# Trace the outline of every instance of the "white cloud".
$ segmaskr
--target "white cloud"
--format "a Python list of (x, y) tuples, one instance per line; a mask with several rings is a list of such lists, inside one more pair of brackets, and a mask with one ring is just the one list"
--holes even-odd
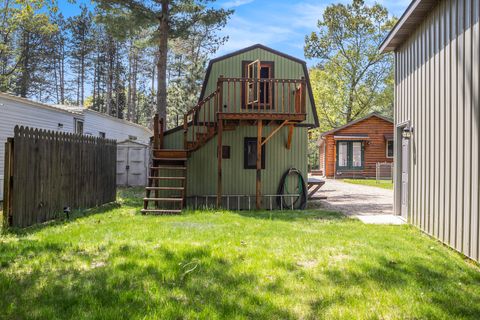
[(255, 0), (235, 0), (231, 1), (228, 1), (222, 4), (222, 7), (227, 8), (232, 8), (237, 7), (248, 4), (254, 1)]

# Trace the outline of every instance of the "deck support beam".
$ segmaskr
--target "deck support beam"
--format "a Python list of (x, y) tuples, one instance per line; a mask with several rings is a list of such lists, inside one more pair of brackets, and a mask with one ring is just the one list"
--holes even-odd
[(218, 173), (217, 178), (217, 208), (220, 208), (222, 203), (222, 144), (223, 124), (223, 120), (218, 119), (218, 136), (217, 143), (218, 141), (217, 148)]
[(291, 147), (291, 145), (292, 139), (294, 131), (294, 126), (292, 123), (289, 127), (288, 137), (286, 147), (289, 151)]
[(263, 145), (275, 135), (281, 128), (287, 124), (288, 124), (288, 120), (285, 120), (276, 128), (263, 140), (261, 144)]
[(256, 169), (256, 208), (258, 211), (261, 207), (261, 171), (262, 165), (261, 161), (262, 157), (262, 130), (263, 124), (262, 120), (258, 120), (257, 125), (257, 148)]

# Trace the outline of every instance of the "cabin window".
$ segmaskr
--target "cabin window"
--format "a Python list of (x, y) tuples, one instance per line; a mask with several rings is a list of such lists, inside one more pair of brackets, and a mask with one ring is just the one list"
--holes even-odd
[[(226, 145), (223, 145), (222, 148), (222, 159), (230, 159), (230, 151), (231, 147)], [(217, 153), (217, 157), (218, 159), (218, 155)]]
[(340, 169), (362, 169), (364, 161), (364, 153), (363, 146), (362, 142), (358, 141), (337, 141), (337, 167)]
[[(256, 169), (257, 151), (257, 138), (245, 138), (244, 141), (244, 169)], [(261, 168), (265, 170), (265, 145), (266, 144), (262, 145), (261, 154)], [(264, 138), (262, 138), (263, 142)]]
[(394, 156), (394, 141), (392, 140), (388, 140), (386, 146), (386, 157), (389, 158), (393, 158)]
[(83, 120), (79, 119), (75, 119), (75, 133), (78, 134), (82, 135), (84, 131), (84, 124)]
[(104, 132), (99, 132), (99, 137), (104, 138), (106, 137), (106, 133)]
[(246, 83), (242, 90), (242, 106), (245, 108), (260, 108), (273, 109), (274, 103), (273, 104), (274, 88), (270, 83), (261, 81), (261, 79), (274, 79), (274, 62), (270, 61), (264, 61), (256, 60), (252, 62), (248, 61), (242, 61), (243, 66), (242, 75), (243, 78), (247, 78), (253, 80)]

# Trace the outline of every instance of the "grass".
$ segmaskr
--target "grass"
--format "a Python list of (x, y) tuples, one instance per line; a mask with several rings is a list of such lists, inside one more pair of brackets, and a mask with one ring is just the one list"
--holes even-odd
[(9, 319), (320, 319), (480, 319), (480, 273), (478, 267), (410, 226), (384, 226), (366, 225), (335, 213), (312, 210), (301, 212), (257, 212), (189, 211), (180, 216), (143, 216), (139, 214), (141, 195), (134, 190), (121, 190), (119, 204), (85, 212), (77, 212), (71, 221), (57, 221), (23, 230), (9, 230), (0, 237), (0, 318)]
[(380, 180), (378, 181), (374, 179), (342, 179), (342, 181), (353, 184), (363, 185), (377, 187), (385, 189), (389, 189), (393, 190), (393, 182), (390, 180)]

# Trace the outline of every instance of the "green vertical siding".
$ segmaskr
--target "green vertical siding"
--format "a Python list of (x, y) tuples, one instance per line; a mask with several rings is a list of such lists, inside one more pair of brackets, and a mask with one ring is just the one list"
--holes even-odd
[[(295, 128), (291, 149), (287, 150), (285, 146), (289, 129), (283, 127), (275, 136), (266, 143), (266, 149), (265, 168), (262, 172), (262, 194), (275, 194), (282, 174), (290, 167), (295, 167), (301, 171), (306, 179), (307, 175), (307, 128)], [(256, 126), (239, 126), (236, 130), (224, 132), (222, 141), (224, 145), (231, 147), (231, 158), (222, 160), (222, 176), (223, 194), (235, 195), (240, 194), (255, 195), (256, 169), (244, 169), (244, 137), (256, 137), (257, 131)], [(217, 194), (217, 159), (216, 155), (217, 143), (217, 136), (204, 146), (192, 154), (188, 161), (187, 177), (188, 195), (200, 195)], [(267, 136), (274, 127), (265, 127), (263, 137)]]
[[(288, 135), (288, 128), (283, 128), (279, 131), (266, 143), (265, 168), (262, 172), (262, 194), (267, 195), (276, 194), (281, 177), (286, 170), (293, 167), (299, 169), (306, 182), (307, 176), (307, 149), (308, 129), (304, 127), (295, 127), (290, 151), (285, 148)], [(222, 159), (223, 195), (255, 195), (256, 187), (256, 169), (244, 169), (244, 137), (257, 137), (257, 126), (239, 126), (233, 131), (227, 131), (223, 133), (223, 145), (230, 146), (230, 159)], [(187, 165), (187, 196), (194, 196), (217, 195), (217, 158), (216, 154), (218, 139), (217, 135), (204, 146), (190, 155)], [(165, 136), (165, 148), (179, 149), (183, 148), (183, 131), (178, 131)], [(297, 179), (288, 179), (288, 191), (293, 192), (297, 183)], [(267, 137), (275, 127), (271, 126), (265, 126), (263, 132), (263, 137)]]
[[(308, 127), (295, 127), (290, 151), (285, 148), (288, 135), (288, 128), (283, 128), (271, 139), (266, 144), (265, 168), (262, 172), (262, 195), (276, 195), (280, 180), (284, 172), (290, 168), (295, 167), (301, 171), (305, 180), (307, 179), (307, 151)], [(235, 130), (223, 132), (223, 145), (230, 146), (230, 159), (222, 159), (222, 177), (223, 195), (255, 195), (256, 187), (256, 169), (244, 169), (244, 137), (257, 137), (257, 126), (237, 126)], [(285, 58), (262, 49), (257, 48), (216, 62), (212, 64), (209, 77), (206, 81), (205, 98), (216, 89), (218, 76), (222, 75), (226, 77), (242, 77), (242, 61), (252, 61), (257, 59), (274, 62), (274, 77), (278, 79), (299, 79), (305, 76), (302, 64)], [(205, 145), (190, 155), (187, 165), (187, 196), (192, 197), (196, 196), (217, 195), (217, 135)], [(167, 149), (183, 149), (183, 129), (166, 134), (163, 146)], [(307, 97), (307, 119), (304, 124), (315, 124), (310, 98)], [(292, 177), (288, 182), (288, 189), (292, 194), (298, 181)], [(276, 126), (265, 126), (263, 132), (263, 137), (267, 136)], [(211, 105), (210, 120), (214, 120), (213, 103)], [(241, 103), (240, 93), (237, 89), (237, 106)], [(203, 119), (203, 113), (197, 118), (201, 123)], [(189, 127), (189, 132), (193, 129)], [(233, 91), (231, 95), (233, 100)], [(268, 203), (264, 204), (268, 207)]]
[[(205, 97), (207, 96), (216, 90), (217, 81), (221, 74), (225, 77), (242, 77), (242, 61), (252, 61), (259, 59), (262, 61), (274, 61), (274, 78), (279, 79), (301, 79), (301, 77), (307, 77), (304, 72), (302, 64), (259, 48), (247, 52), (236, 55), (212, 64), (209, 78), (206, 79), (207, 83), (205, 93)], [(306, 102), (307, 118), (304, 123), (313, 125), (315, 123), (310, 99), (307, 97)], [(240, 94), (237, 92), (238, 105), (240, 105)], [(225, 90), (223, 94), (227, 94)], [(233, 96), (233, 92), (231, 92), (232, 98)], [(214, 115), (212, 111), (210, 115)]]

